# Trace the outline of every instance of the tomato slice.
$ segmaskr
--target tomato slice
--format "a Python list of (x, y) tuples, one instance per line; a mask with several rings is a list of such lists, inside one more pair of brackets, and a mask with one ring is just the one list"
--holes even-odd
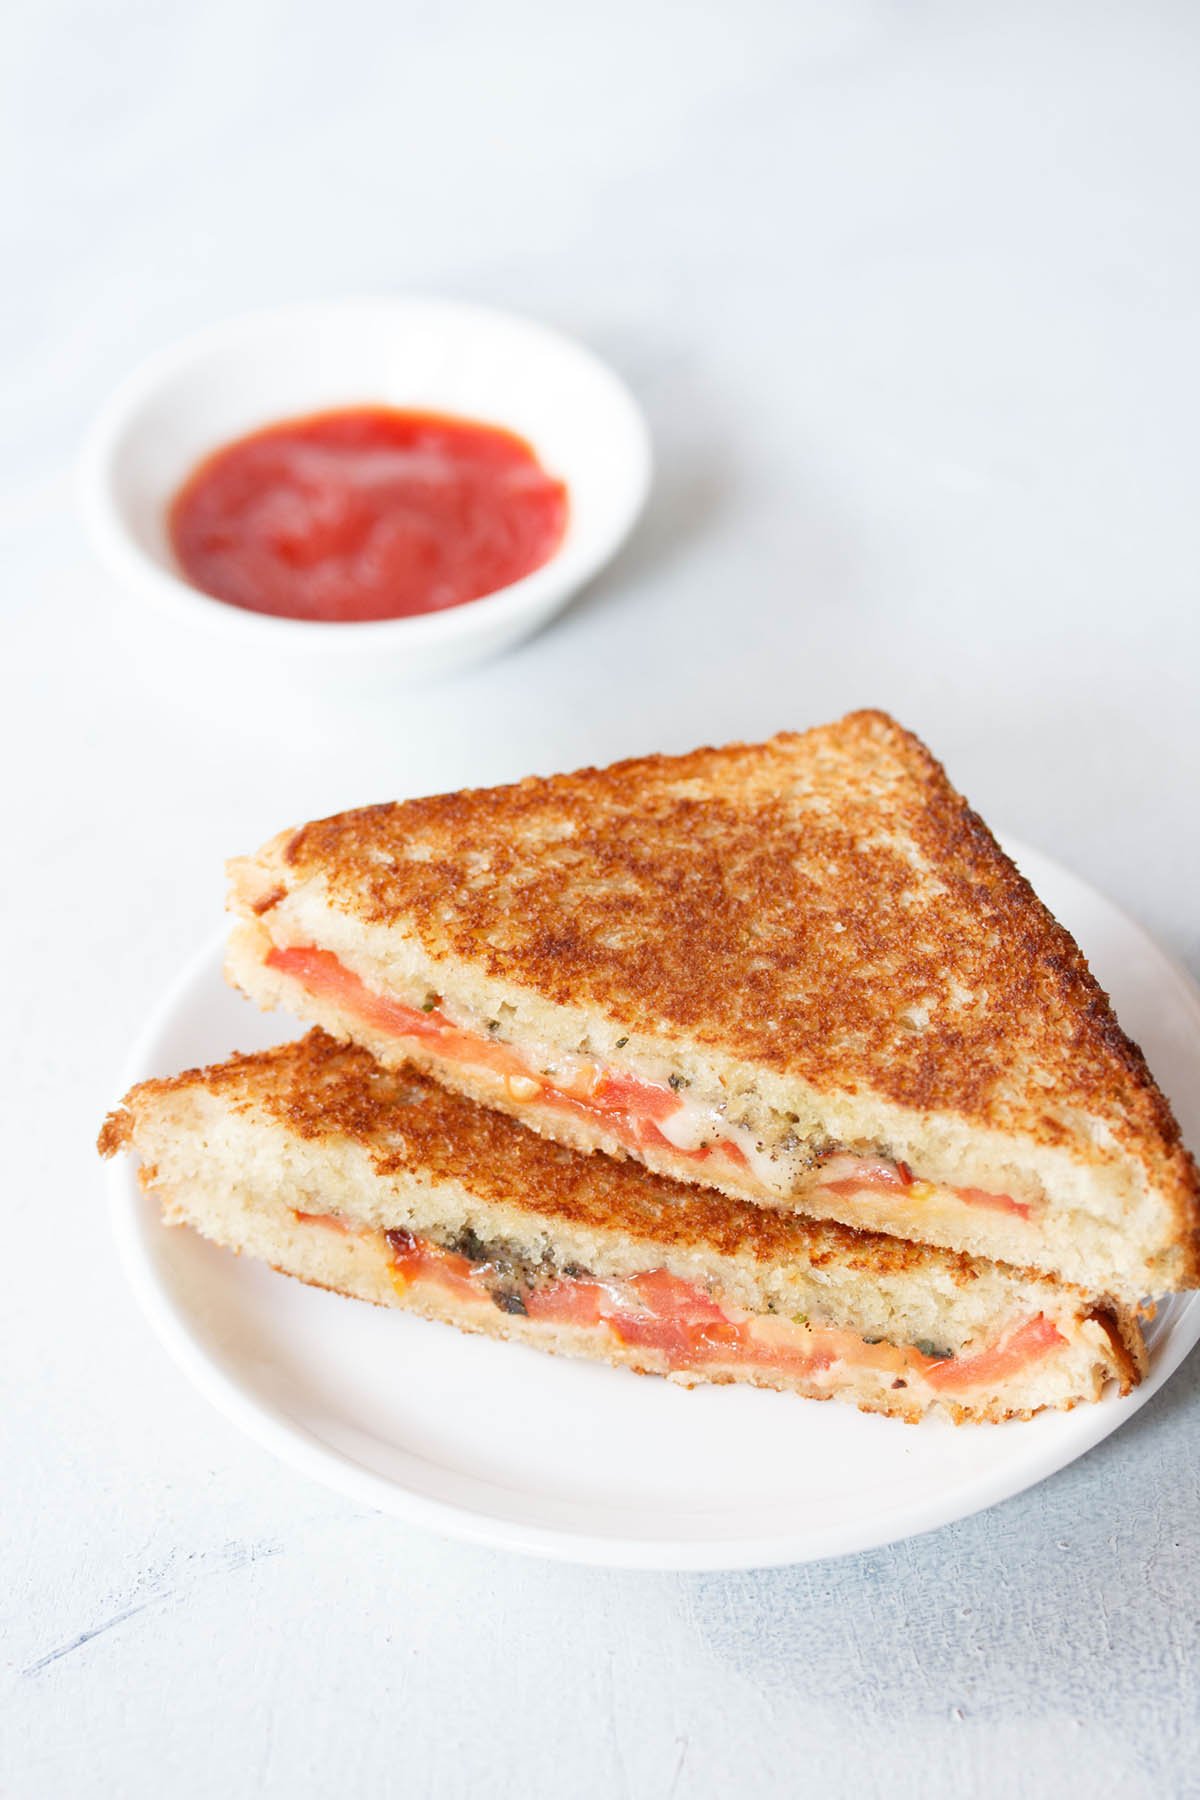
[(332, 953), (313, 946), (293, 946), (285, 948), (271, 947), (265, 963), (301, 982), (312, 993), (332, 999), (366, 1024), (391, 1036), (405, 1037), (436, 1045), (440, 1053), (453, 1059), (473, 1062), (505, 1075), (528, 1076), (526, 1065), (508, 1048), (458, 1028), (435, 1006), (427, 1012), (374, 992)]
[(662, 1352), (673, 1368), (688, 1369), (715, 1362), (806, 1372), (833, 1363), (833, 1355), (812, 1344), (761, 1344), (747, 1321), (733, 1321), (703, 1289), (662, 1269), (645, 1272), (619, 1283), (561, 1281), (525, 1297), (529, 1317), (548, 1318), (579, 1325), (606, 1324), (625, 1345)]
[(728, 1139), (716, 1139), (705, 1145), (691, 1149), (680, 1148), (662, 1132), (653, 1120), (636, 1120), (637, 1137), (639, 1144), (664, 1147), (677, 1156), (696, 1162), (704, 1162), (715, 1156), (723, 1156), (739, 1167), (748, 1167), (748, 1160), (740, 1146)]
[(467, 1258), (434, 1245), (406, 1231), (393, 1230), (386, 1233), (394, 1274), (404, 1285), (417, 1281), (435, 1282), (460, 1299), (476, 1301), (487, 1297), (487, 1291), (475, 1277), (475, 1266)]
[(686, 1367), (730, 1349), (736, 1353), (742, 1349), (742, 1331), (701, 1288), (660, 1268), (634, 1276), (624, 1284), (623, 1302), (607, 1321), (620, 1340), (628, 1344), (657, 1349), (668, 1355), (675, 1366)]
[(996, 1344), (974, 1356), (931, 1363), (922, 1373), (930, 1385), (940, 1390), (951, 1391), (985, 1382), (996, 1383), (1020, 1371), (1066, 1341), (1051, 1321), (1040, 1313), (1008, 1333)]
[(1031, 1214), (1030, 1204), (1019, 1202), (1009, 1195), (992, 1193), (976, 1188), (957, 1188), (950, 1191), (969, 1206), (981, 1208), (988, 1208), (1013, 1214), (1028, 1220)]
[(627, 1073), (605, 1069), (600, 1072), (598, 1081), (590, 1097), (590, 1103), (601, 1110), (627, 1112), (642, 1119), (654, 1120), (667, 1118), (680, 1109), (682, 1102), (672, 1088), (651, 1082)]
[[(856, 1158), (847, 1153), (834, 1153), (821, 1166), (821, 1189), (837, 1194), (852, 1194), (862, 1191), (910, 1193), (919, 1206), (920, 1195), (912, 1191), (920, 1186), (906, 1163), (879, 1158)], [(1005, 1194), (998, 1194), (972, 1187), (958, 1187), (944, 1190), (968, 1206), (1001, 1211), (1029, 1219), (1032, 1207)]]
[(703, 1289), (661, 1268), (634, 1276), (625, 1285), (635, 1293), (639, 1302), (653, 1315), (664, 1318), (685, 1316), (692, 1321), (727, 1321), (727, 1316)]
[(698, 1287), (661, 1269), (640, 1274), (620, 1283), (562, 1279), (548, 1286), (531, 1290), (524, 1298), (528, 1317), (591, 1327), (605, 1322), (624, 1343), (663, 1350), (676, 1359), (691, 1360), (696, 1347), (695, 1332), (717, 1328), (732, 1333), (737, 1331), (717, 1304)]
[(605, 1289), (598, 1282), (564, 1279), (531, 1290), (524, 1295), (527, 1317), (584, 1326), (596, 1326), (604, 1320)]
[(842, 1152), (831, 1155), (820, 1165), (821, 1187), (835, 1193), (850, 1193), (865, 1189), (904, 1191), (911, 1185), (912, 1177), (906, 1166), (881, 1158), (861, 1158)]
[[(435, 1005), (427, 1012), (374, 992), (333, 954), (310, 944), (269, 949), (265, 962), (296, 980), (314, 994), (329, 998), (367, 1025), (390, 1036), (416, 1040), (448, 1060), (489, 1069), (509, 1081), (508, 1099), (534, 1101), (603, 1125), (625, 1148), (636, 1151), (648, 1143), (665, 1146), (678, 1156), (698, 1163), (721, 1153), (742, 1166), (747, 1161), (738, 1146), (723, 1139), (693, 1150), (681, 1149), (663, 1135), (655, 1121), (667, 1118), (683, 1104), (671, 1087), (593, 1065), (583, 1070), (568, 1090), (533, 1072), (512, 1049), (455, 1026)], [(529, 1084), (529, 1092), (514, 1092), (515, 1083)]]

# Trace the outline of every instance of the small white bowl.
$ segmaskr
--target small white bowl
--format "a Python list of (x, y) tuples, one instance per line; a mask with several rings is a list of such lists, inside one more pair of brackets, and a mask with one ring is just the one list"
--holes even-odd
[[(172, 633), (185, 657), (204, 648), (217, 651), (226, 667), (261, 661), (274, 680), (340, 685), (438, 676), (495, 654), (538, 629), (615, 554), (642, 509), (652, 475), (649, 436), (643, 416), (624, 384), (592, 354), (544, 326), (472, 305), (415, 298), (340, 301), (253, 314), (206, 331), (142, 364), (111, 399), (90, 434), (82, 460), (82, 505), (95, 550), (125, 591), (152, 609), (141, 622)], [(507, 427), (527, 439), (548, 471), (567, 484), (570, 515), (562, 543), (544, 566), (495, 593), (439, 612), (371, 623), (321, 623), (257, 614), (207, 596), (183, 577), (167, 539), (167, 509), (183, 481), (206, 454), (260, 426), (340, 406), (372, 403), (458, 415)]]

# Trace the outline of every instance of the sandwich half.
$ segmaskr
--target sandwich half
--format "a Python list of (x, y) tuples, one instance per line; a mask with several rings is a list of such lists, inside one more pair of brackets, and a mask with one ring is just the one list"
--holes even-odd
[(837, 1397), (911, 1421), (937, 1410), (958, 1420), (999, 1420), (1094, 1399), (1111, 1383), (1125, 1392), (1142, 1378), (1145, 1354), (1136, 1314), (1051, 1280), (673, 1184), (632, 1162), (581, 1156), (439, 1086), (415, 1070), (391, 1071), (317, 1030), (297, 1043), (136, 1087), (104, 1124), (99, 1149), (137, 1151), (142, 1185), (160, 1201), (164, 1217), (310, 1283), (487, 1334), (693, 1383), (740, 1381), (821, 1398)]
[(460, 1092), (574, 1148), (636, 1158), (655, 1172), (739, 1198), (1033, 1268), (1125, 1301), (1197, 1284), (1200, 1185), (1168, 1105), (1069, 934), (1056, 922), (920, 742), (884, 714), (866, 711), (803, 734), (354, 811), (286, 832), (231, 866), (234, 926), (228, 975), (263, 1007), (281, 1006), (394, 1066), (413, 1064)]

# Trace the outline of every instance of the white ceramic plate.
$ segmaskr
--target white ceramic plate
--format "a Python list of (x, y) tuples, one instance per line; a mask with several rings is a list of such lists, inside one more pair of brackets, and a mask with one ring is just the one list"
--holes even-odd
[[(365, 1504), (464, 1538), (570, 1560), (665, 1569), (756, 1567), (813, 1559), (879, 1546), (966, 1516), (1022, 1491), (1075, 1459), (1119, 1426), (1164, 1383), (1200, 1336), (1200, 1295), (1170, 1300), (1150, 1328), (1151, 1377), (1130, 1397), (1000, 1427), (909, 1426), (844, 1407), (734, 1387), (687, 1390), (602, 1367), (549, 1357), (310, 1289), (161, 1224), (125, 1158), (110, 1174), (113, 1220), (125, 1267), (147, 1317), (180, 1367), (225, 1415), (290, 1465)], [(1200, 996), (1190, 978), (1109, 902), (1042, 856), (1009, 846), (1043, 898), (1074, 932), (1175, 1106), (1188, 1141), (1200, 1142)], [(264, 1046), (294, 1029), (258, 1014), (222, 982), (220, 945), (213, 945), (186, 969), (148, 1028), (127, 1073), (127, 1083)]]

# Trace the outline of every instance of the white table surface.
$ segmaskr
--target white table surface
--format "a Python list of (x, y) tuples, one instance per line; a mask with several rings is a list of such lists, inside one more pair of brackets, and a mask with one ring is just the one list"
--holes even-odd
[[(807, 724), (858, 704), (884, 704), (925, 735), (986, 817), (1056, 856), (1126, 906), (1199, 973), (1200, 365), (1197, 358), (1200, 12), (1181, 5), (693, 3), (304, 6), (249, 0), (145, 6), (26, 1), (9, 10), (0, 70), (5, 284), (0, 308), (3, 772), (6, 1158), (3, 1769), (5, 1796), (382, 1795), (939, 1795), (1196, 1793), (1200, 1683), (1197, 1360), (1128, 1429), (1047, 1485), (989, 1514), (890, 1550), (788, 1572), (700, 1577), (625, 1575), (536, 1564), (411, 1532), (304, 1483), (241, 1440), (184, 1385), (132, 1309), (113, 1262), (92, 1141), (132, 1036), (170, 976), (219, 920), (223, 859), (290, 821), (353, 803)], [(297, 297), (412, 289), (511, 305), (581, 336), (622, 370), (649, 410), (661, 472), (645, 525), (609, 574), (545, 637), (470, 678), (338, 718), (268, 717), (138, 670), (111, 637), (110, 592), (79, 532), (69, 469), (83, 427), (114, 381), (146, 351), (227, 313)]]

